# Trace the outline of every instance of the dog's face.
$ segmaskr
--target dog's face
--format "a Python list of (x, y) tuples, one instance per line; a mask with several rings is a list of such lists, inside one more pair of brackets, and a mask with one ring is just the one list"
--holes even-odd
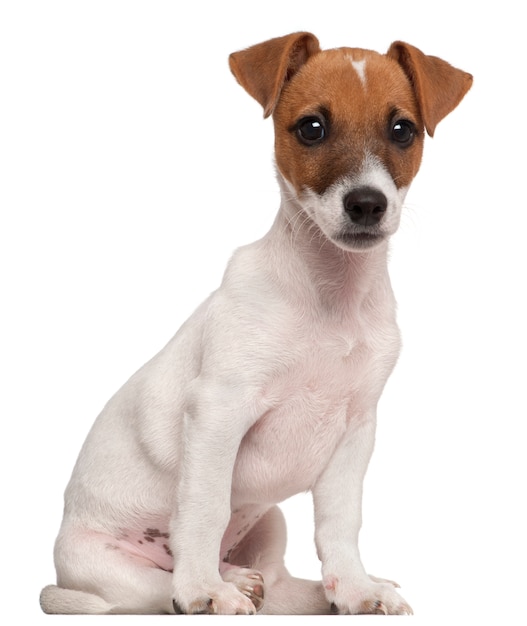
[(395, 232), (399, 224), (402, 205), (409, 185), (419, 168), (423, 148), (424, 128), (415, 94), (408, 78), (397, 62), (387, 56), (364, 50), (342, 48), (322, 52), (311, 57), (284, 87), (274, 111), (276, 163), (290, 191), (298, 200), (303, 209), (329, 239), (340, 247), (349, 250), (363, 250), (376, 246)]

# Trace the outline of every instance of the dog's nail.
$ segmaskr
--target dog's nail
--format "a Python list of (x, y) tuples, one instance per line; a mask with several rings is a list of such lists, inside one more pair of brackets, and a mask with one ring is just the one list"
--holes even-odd
[(255, 580), (260, 580), (263, 584), (264, 580), (263, 577), (260, 573), (249, 574), (248, 578)]
[(381, 601), (377, 601), (375, 604), (375, 613), (377, 614), (381, 614), (388, 615), (388, 612), (386, 607)]
[(212, 614), (216, 614), (216, 606), (212, 598), (209, 598), (208, 602), (207, 603), (207, 609), (208, 609), (207, 613)]
[(183, 612), (179, 604), (173, 599), (172, 601), (175, 614), (181, 615)]
[(216, 614), (217, 610), (216, 606), (212, 598), (209, 598), (204, 606), (202, 599), (197, 601), (192, 604), (189, 608), (189, 614), (195, 615), (212, 614)]
[(412, 609), (409, 605), (405, 603), (403, 607), (404, 614), (407, 615), (412, 615), (414, 614)]
[(257, 612), (253, 609), (252, 608), (249, 612), (245, 612), (239, 611), (236, 612), (236, 615), (255, 615), (256, 613)]

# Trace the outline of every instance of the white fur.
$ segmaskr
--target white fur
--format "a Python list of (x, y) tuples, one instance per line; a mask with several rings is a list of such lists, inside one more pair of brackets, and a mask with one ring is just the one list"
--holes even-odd
[(351, 58), (351, 63), (353, 67), (357, 73), (360, 79), (363, 86), (366, 87), (366, 71), (365, 73), (366, 65), (366, 59), (359, 60), (361, 61), (356, 61)]
[[(366, 152), (363, 160), (363, 164), (359, 174), (347, 176), (339, 180), (328, 188), (321, 196), (308, 188), (302, 191), (301, 198), (304, 210), (319, 227), (328, 239), (339, 245), (338, 236), (344, 231), (349, 232), (353, 230), (359, 233), (365, 230), (363, 227), (351, 225), (348, 217), (342, 209), (344, 196), (353, 188), (364, 187), (371, 187), (383, 192), (388, 201), (386, 212), (377, 230), (384, 240), (396, 232), (400, 222), (401, 211), (408, 189), (407, 187), (397, 188), (387, 170), (376, 157)], [(285, 180), (290, 193), (294, 193), (292, 186)]]
[[(332, 602), (347, 613), (380, 609), (392, 614), (412, 611), (390, 583), (367, 576), (357, 548), (361, 517), (362, 482), (373, 447), (377, 402), (400, 351), (394, 301), (387, 270), (388, 238), (397, 228), (405, 190), (398, 190), (380, 162), (367, 154), (359, 174), (341, 179), (320, 197), (307, 190), (298, 196), (280, 174), (282, 205), (270, 232), (260, 240), (235, 252), (219, 289), (202, 304), (160, 353), (140, 369), (112, 398), (97, 419), (81, 451), (65, 496), (65, 515), (55, 549), (58, 585), (44, 588), (41, 600), (45, 612), (133, 613), (186, 612), (253, 613), (260, 600), (260, 572), (265, 582), (264, 613), (328, 613)], [(276, 503), (303, 490), (313, 490), (317, 548), (322, 564), (323, 582), (293, 579), (284, 567), (285, 525)], [(384, 237), (375, 247), (362, 251), (350, 251), (334, 240), (345, 219), (341, 199), (354, 185), (379, 187), (388, 199), (388, 207), (380, 228)]]

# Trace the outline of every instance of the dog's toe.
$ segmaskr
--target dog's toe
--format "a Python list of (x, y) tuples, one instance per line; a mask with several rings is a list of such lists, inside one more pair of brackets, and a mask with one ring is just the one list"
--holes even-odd
[[(187, 614), (213, 614), (216, 612), (213, 600), (210, 598), (202, 598), (191, 603), (188, 609)], [(173, 599), (173, 607), (176, 614), (184, 614), (185, 612), (177, 602)]]
[(222, 574), (224, 581), (233, 583), (238, 589), (243, 594), (250, 599), (257, 612), (261, 609), (264, 603), (264, 580), (262, 574), (256, 570), (238, 567), (232, 567)]
[(369, 577), (373, 582), (378, 583), (385, 583), (390, 584), (394, 587), (396, 588), (400, 588), (400, 585), (396, 582), (392, 580), (378, 577), (371, 575), (369, 575)]
[(331, 607), (332, 614), (361, 614), (394, 615), (412, 615), (413, 611), (403, 598), (395, 591), (394, 586), (391, 582), (375, 582), (375, 579), (366, 584), (352, 585), (340, 598), (336, 598)]
[(194, 599), (185, 604), (173, 600), (173, 606), (175, 614), (180, 614), (197, 615), (201, 614), (216, 615), (252, 615), (256, 613), (252, 590), (245, 591), (234, 585), (227, 584), (222, 587), (210, 590), (213, 597), (205, 596), (201, 596)]

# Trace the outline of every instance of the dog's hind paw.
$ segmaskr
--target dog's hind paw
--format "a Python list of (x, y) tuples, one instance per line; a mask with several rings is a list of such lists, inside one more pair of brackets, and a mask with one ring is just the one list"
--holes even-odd
[(248, 597), (252, 602), (257, 612), (260, 611), (264, 603), (264, 582), (262, 574), (256, 570), (238, 567), (233, 567), (225, 571), (222, 576), (224, 581), (234, 583), (239, 591)]

